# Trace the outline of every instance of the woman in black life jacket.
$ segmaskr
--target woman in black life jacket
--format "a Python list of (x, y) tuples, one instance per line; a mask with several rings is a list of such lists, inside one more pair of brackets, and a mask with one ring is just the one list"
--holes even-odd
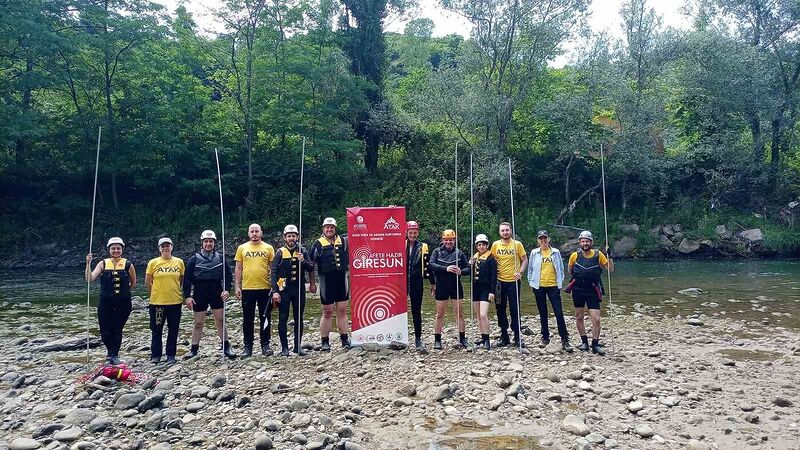
[(107, 247), (110, 257), (99, 262), (93, 271), (89, 271), (92, 258), (91, 252), (86, 257), (85, 279), (89, 282), (101, 277), (101, 288), (100, 297), (97, 308), (98, 322), (102, 340), (107, 349), (107, 363), (115, 365), (121, 363), (118, 356), (122, 341), (124, 327), (131, 313), (131, 292), (136, 284), (136, 274), (134, 266), (126, 259), (121, 257), (125, 245), (122, 239), (118, 237), (111, 237), (107, 243)]
[(216, 236), (212, 230), (205, 230), (201, 235), (202, 249), (188, 260), (182, 287), (186, 308), (194, 311), (194, 326), (192, 335), (190, 352), (185, 355), (184, 359), (191, 359), (198, 355), (200, 341), (208, 307), (211, 307), (218, 337), (222, 345), (225, 356), (233, 359), (237, 355), (231, 350), (227, 335), (227, 331), (224, 326), (224, 302), (228, 299), (233, 277), (231, 268), (227, 261), (223, 264), (223, 256), (221, 252), (215, 252)]
[(494, 302), (496, 293), (497, 279), (497, 263), (490, 250), (488, 237), (484, 234), (478, 234), (475, 239), (475, 243), (477, 251), (470, 260), (470, 264), (472, 268), (473, 285), (472, 288), (472, 303), (475, 313), (478, 317), (479, 328), (481, 335), (481, 341), (480, 345), (486, 350), (490, 350), (491, 346), (489, 338), (489, 321), (488, 316), (489, 304)]

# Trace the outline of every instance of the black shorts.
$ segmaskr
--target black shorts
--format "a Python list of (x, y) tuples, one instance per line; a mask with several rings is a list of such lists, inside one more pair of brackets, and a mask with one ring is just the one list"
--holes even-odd
[(573, 297), (573, 303), (576, 308), (588, 307), (588, 309), (601, 309), (601, 298), (595, 292), (587, 291), (573, 291), (572, 295)]
[(320, 275), (319, 288), (321, 303), (324, 305), (332, 305), (338, 302), (345, 302), (349, 300), (349, 289), (347, 276), (347, 272), (328, 272), (330, 273)]
[(457, 285), (452, 282), (437, 283), (435, 291), (435, 300), (440, 301), (463, 299), (464, 295), (463, 287), (460, 280)]
[(194, 301), (193, 312), (205, 312), (208, 308), (210, 306), (212, 310), (223, 309), (223, 302), (218, 293), (217, 297), (211, 296), (207, 296), (203, 295), (194, 297)]
[(220, 297), (222, 291), (221, 280), (197, 280), (194, 284), (194, 292), (192, 297), (194, 300), (193, 312), (205, 312), (210, 305), (212, 309), (219, 309), (223, 308), (223, 302)]
[(472, 298), (472, 302), (489, 302), (490, 287), (483, 285), (473, 285)]

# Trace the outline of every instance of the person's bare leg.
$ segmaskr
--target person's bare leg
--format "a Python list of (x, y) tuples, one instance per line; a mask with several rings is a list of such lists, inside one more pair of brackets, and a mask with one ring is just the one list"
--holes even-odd
[(227, 341), (227, 329), (225, 329), (223, 320), (224, 316), (222, 307), (218, 309), (213, 309), (212, 313), (216, 328), (218, 336), (221, 342)]
[(443, 326), (445, 318), (447, 306), (447, 302), (443, 301), (437, 301), (436, 304), (435, 330), (435, 334), (442, 334)]
[(191, 345), (199, 345), (200, 340), (202, 336), (202, 332), (204, 327), (206, 313), (204, 312), (194, 312), (193, 328), (191, 340)]
[(601, 315), (601, 310), (597, 309), (590, 309), (589, 311), (592, 327), (592, 339), (599, 339), (600, 335), (601, 327), (600, 321)]
[(332, 328), (332, 318), (334, 314), (335, 305), (323, 305), (323, 313), (322, 317), (320, 321), (320, 334), (323, 339), (328, 339), (329, 335)]
[(340, 334), (347, 334), (349, 331), (349, 321), (347, 315), (347, 308), (349, 302), (345, 301), (335, 303), (337, 327)]
[(575, 312), (576, 310), (576, 327), (580, 336), (586, 336), (585, 324), (584, 320), (585, 312), (585, 307), (576, 307)]

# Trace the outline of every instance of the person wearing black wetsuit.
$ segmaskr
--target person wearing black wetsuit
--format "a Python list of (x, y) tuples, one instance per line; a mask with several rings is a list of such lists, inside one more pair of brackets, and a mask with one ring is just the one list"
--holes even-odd
[(224, 259), (223, 253), (224, 249), (220, 252), (215, 252), (216, 238), (215, 233), (211, 230), (206, 230), (201, 235), (202, 248), (199, 252), (189, 258), (186, 265), (186, 271), (182, 285), (185, 307), (194, 311), (194, 326), (192, 335), (190, 352), (185, 355), (184, 359), (191, 359), (198, 355), (200, 342), (208, 308), (211, 307), (218, 336), (223, 347), (224, 354), (230, 358), (237, 357), (230, 347), (224, 322), (224, 302), (228, 299), (233, 277), (231, 268)]
[(305, 290), (306, 272), (310, 274), (309, 290), (312, 294), (316, 292), (316, 284), (313, 274), (314, 266), (305, 249), (299, 246), (297, 241), (299, 234), (296, 226), (289, 224), (284, 229), (284, 236), (286, 245), (278, 249), (272, 263), (271, 276), (271, 284), (273, 288), (271, 310), (276, 304), (279, 311), (278, 333), (281, 346), (280, 356), (290, 356), (287, 333), (290, 306), (292, 308), (294, 323), (294, 345), (293, 352), (300, 357), (308, 354), (301, 348), (303, 329), (302, 316), (306, 301)]
[(101, 281), (101, 288), (100, 297), (97, 308), (98, 321), (102, 341), (107, 348), (107, 362), (113, 365), (120, 364), (119, 356), (123, 335), (123, 329), (132, 311), (131, 292), (136, 284), (136, 274), (135, 269), (131, 262), (121, 256), (125, 245), (122, 239), (118, 237), (111, 237), (106, 246), (111, 257), (98, 262), (94, 270), (90, 272), (90, 266), (92, 259), (92, 253), (87, 255), (85, 274), (87, 281), (94, 281), (99, 277)]
[(408, 221), (406, 225), (407, 230), (406, 235), (406, 252), (408, 261), (407, 270), (408, 295), (410, 300), (415, 338), (415, 345), (417, 350), (421, 352), (426, 352), (425, 344), (422, 339), (422, 310), (424, 287), (424, 280), (429, 279), (433, 285), (433, 279), (429, 272), (429, 249), (427, 244), (419, 241), (419, 224), (415, 221)]
[(436, 304), (435, 334), (434, 349), (442, 349), (441, 337), (448, 300), (453, 307), (456, 318), (459, 335), (458, 342), (465, 350), (470, 347), (465, 336), (465, 323), (462, 311), (462, 304), (464, 296), (463, 287), (459, 276), (470, 274), (470, 267), (466, 256), (455, 245), (456, 234), (454, 230), (448, 229), (442, 233), (442, 245), (433, 250), (430, 259), (430, 269), (435, 278), (435, 284), (432, 288)]

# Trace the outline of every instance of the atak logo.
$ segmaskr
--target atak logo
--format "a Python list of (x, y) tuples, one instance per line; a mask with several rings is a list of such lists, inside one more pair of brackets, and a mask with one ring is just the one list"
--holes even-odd
[(384, 230), (399, 230), (400, 228), (400, 224), (392, 217), (391, 217), (385, 222), (384, 226)]
[(361, 217), (360, 215), (356, 217), (356, 219), (357, 223), (361, 224), (364, 223), (364, 219), (362, 215)]

